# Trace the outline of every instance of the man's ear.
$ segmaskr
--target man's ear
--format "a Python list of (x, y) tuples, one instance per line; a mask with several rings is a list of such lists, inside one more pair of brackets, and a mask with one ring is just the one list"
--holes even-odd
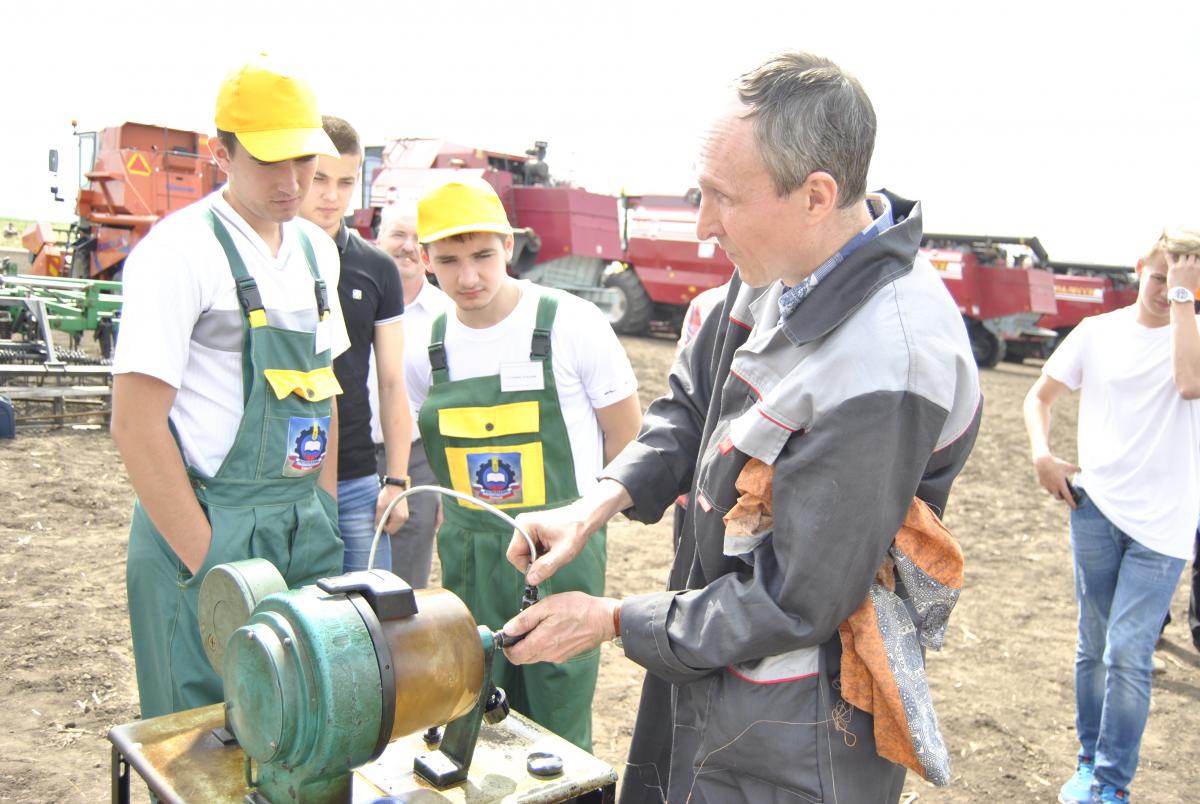
[(515, 237), (511, 235), (505, 235), (503, 243), (505, 254), (505, 260), (506, 264), (511, 264), (514, 255), (515, 245)]
[(231, 155), (225, 145), (218, 136), (213, 136), (208, 138), (208, 146), (211, 156), (217, 163), (221, 170), (228, 175), (229, 171), (229, 164), (231, 160)]
[(832, 212), (837, 209), (839, 190), (838, 184), (832, 175), (824, 171), (813, 171), (797, 191), (803, 194), (804, 208), (808, 215), (810, 224), (819, 222), (824, 219)]
[(418, 244), (418, 250), (420, 257), (420, 261), (422, 265), (427, 272), (431, 272), (431, 261), (425, 244)]
[(1139, 258), (1136, 264), (1135, 269), (1135, 274), (1140, 278), (1142, 272), (1144, 267), (1144, 260)]

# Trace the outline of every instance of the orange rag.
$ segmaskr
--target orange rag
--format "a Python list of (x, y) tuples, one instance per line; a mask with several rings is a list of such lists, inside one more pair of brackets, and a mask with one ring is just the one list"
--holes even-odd
[[(925, 778), (926, 774), (916, 755), (896, 680), (891, 670), (872, 600), (869, 593), (861, 605), (838, 627), (843, 651), (841, 666), (841, 695), (848, 703), (873, 716), (877, 752), (881, 756), (915, 771)], [(895, 547), (932, 578), (952, 589), (962, 589), (963, 555), (955, 539), (925, 502), (915, 497), (895, 540)], [(772, 495), (773, 467), (751, 458), (734, 484), (741, 495), (724, 519), (730, 535), (755, 535), (773, 526)], [(894, 592), (895, 586), (894, 562), (890, 554), (885, 557), (876, 574), (875, 582)]]
[[(877, 754), (915, 771), (925, 778), (926, 774), (916, 755), (897, 683), (891, 671), (872, 601), (869, 597), (838, 627), (843, 649), (841, 672), (841, 694), (846, 701), (857, 708), (873, 715)], [(963, 555), (955, 539), (925, 502), (915, 497), (896, 539), (896, 548), (907, 556), (928, 575), (950, 589), (961, 589), (963, 576)], [(887, 571), (888, 589), (894, 589), (894, 574)], [(884, 565), (891, 565), (891, 556), (884, 559)]]

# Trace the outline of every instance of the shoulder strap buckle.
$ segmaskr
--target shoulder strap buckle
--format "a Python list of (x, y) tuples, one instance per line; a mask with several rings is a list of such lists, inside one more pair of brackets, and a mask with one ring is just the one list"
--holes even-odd
[(536, 315), (535, 326), (531, 340), (531, 360), (543, 361), (549, 356), (551, 347), (551, 333), (557, 309), (557, 299), (549, 294), (543, 294), (539, 300)]
[(259, 326), (259, 321), (265, 322), (265, 310), (257, 283), (252, 277), (247, 276), (236, 279), (235, 283), (239, 303), (247, 319), (251, 322), (252, 326)]
[(543, 360), (549, 355), (551, 340), (549, 330), (535, 329), (531, 339), (531, 360)]
[(330, 309), (328, 299), (328, 292), (326, 284), (323, 279), (317, 278), (314, 283), (314, 289), (318, 310), (318, 320), (325, 320), (329, 313)]
[(444, 345), (442, 342), (435, 342), (428, 345), (428, 351), (431, 369), (435, 372), (445, 371), (448, 365)]

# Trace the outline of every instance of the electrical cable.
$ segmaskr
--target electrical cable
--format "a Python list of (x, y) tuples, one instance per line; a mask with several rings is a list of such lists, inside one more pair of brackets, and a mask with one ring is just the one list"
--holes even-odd
[(534, 542), (525, 530), (510, 516), (494, 506), (475, 497), (450, 489), (433, 485), (422, 485), (407, 489), (393, 499), (385, 509), (376, 528), (370, 549), (367, 566), (368, 571), (373, 568), (378, 543), (384, 531), (384, 526), (392, 511), (399, 501), (419, 492), (437, 493), (471, 503), (480, 507), (499, 518), (522, 535), (527, 543), (530, 552), (531, 562), (537, 555)]

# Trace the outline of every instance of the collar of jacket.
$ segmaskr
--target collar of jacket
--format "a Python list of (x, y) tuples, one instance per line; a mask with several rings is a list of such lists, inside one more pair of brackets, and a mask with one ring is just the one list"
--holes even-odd
[(340, 254), (344, 253), (345, 249), (349, 242), (351, 235), (350, 228), (343, 222), (340, 223), (338, 232), (333, 238)]
[(923, 232), (920, 202), (907, 200), (881, 189), (892, 205), (894, 225), (852, 252), (846, 261), (815, 287), (798, 310), (783, 323), (783, 330), (791, 342), (798, 346), (825, 336), (840, 325), (882, 287), (911, 271)]

